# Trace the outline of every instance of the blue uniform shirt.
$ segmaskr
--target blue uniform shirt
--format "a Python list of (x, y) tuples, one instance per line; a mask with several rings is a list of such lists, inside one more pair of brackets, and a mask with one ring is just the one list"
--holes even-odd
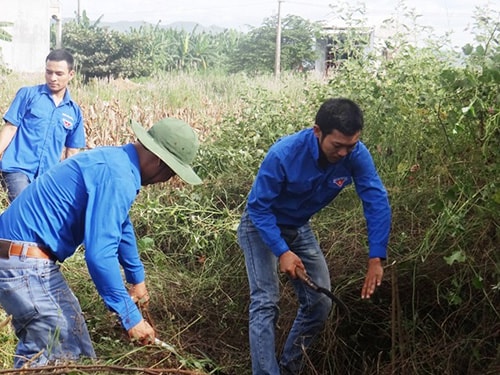
[(290, 249), (280, 234), (279, 226), (299, 227), (306, 224), (314, 214), (331, 202), (346, 186), (354, 182), (356, 191), (362, 202), (367, 225), (370, 258), (379, 257), (385, 259), (391, 223), (391, 212), (386, 191), (377, 173), (370, 153), (362, 142), (358, 142), (351, 153), (335, 163), (329, 163), (324, 169), (319, 165), (320, 147), (311, 127), (282, 138), (270, 148), (260, 167), (249, 196), (247, 206), (248, 214), (266, 244), (277, 257)]
[(128, 213), (141, 187), (141, 180), (137, 152), (132, 144), (119, 147), (103, 147), (80, 153), (63, 161), (38, 178), (24, 190), (0, 216), (0, 238), (23, 241), (34, 242), (48, 247), (59, 260), (63, 261), (74, 253), (78, 246), (83, 243), (85, 250), (85, 258), (89, 271), (98, 291), (108, 308), (118, 314), (125, 329), (130, 329), (143, 318), (127, 292), (119, 270), (122, 265), (127, 282), (134, 284), (144, 281), (144, 268), (138, 253), (134, 231)]
[(50, 88), (45, 84), (39, 86), (23, 87), (18, 91), (12, 103), (4, 117), (5, 120), (18, 128), (10, 144), (6, 149), (0, 162), (0, 170), (6, 172), (21, 172), (27, 175), (31, 181), (45, 172), (60, 161), (62, 153), (64, 147), (73, 148), (85, 148), (85, 136), (83, 118), (80, 108), (71, 98), (67, 89), (61, 103), (56, 107), (51, 95)]

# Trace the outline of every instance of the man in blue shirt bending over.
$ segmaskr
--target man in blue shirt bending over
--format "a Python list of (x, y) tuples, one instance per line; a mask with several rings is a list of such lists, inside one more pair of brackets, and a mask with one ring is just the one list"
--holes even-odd
[[(331, 300), (323, 294), (309, 289), (297, 279), (297, 269), (308, 273), (316, 284), (330, 289), (330, 276), (326, 261), (309, 223), (310, 218), (334, 199), (345, 187), (354, 182), (356, 191), (362, 202), (368, 230), (369, 253), (368, 268), (361, 292), (361, 298), (369, 298), (381, 282), (383, 274), (382, 260), (385, 259), (391, 223), (391, 214), (387, 193), (377, 173), (371, 156), (365, 145), (359, 140), (363, 125), (363, 115), (358, 105), (349, 99), (328, 99), (322, 104), (317, 113), (314, 126), (278, 140), (269, 150), (261, 165), (249, 195), (247, 204), (238, 229), (238, 241), (244, 253), (250, 289), (249, 329), (252, 369), (254, 375), (269, 375), (300, 374), (303, 363), (303, 348), (308, 348), (313, 340), (324, 326), (332, 306)], [(296, 318), (286, 341), (281, 357), (277, 360), (275, 350), (275, 327), (278, 317), (279, 284), (278, 263), (280, 271), (290, 275), (300, 304)]]
[[(148, 131), (134, 121), (131, 125), (139, 141), (118, 147), (102, 147), (80, 153), (62, 162), (39, 177), (23, 191), (0, 216), (0, 306), (11, 316), (18, 340), (14, 364), (17, 369), (25, 364), (38, 366), (57, 360), (76, 360), (81, 356), (96, 357), (79, 303), (64, 280), (56, 261), (62, 262), (73, 254), (79, 245), (83, 243), (88, 271), (100, 295), (109, 309), (117, 314), (130, 337), (144, 344), (152, 343), (155, 338), (155, 331), (143, 318), (135, 302), (148, 300), (144, 268), (139, 256), (129, 210), (142, 186), (166, 181), (176, 175), (189, 184), (200, 184), (201, 180), (190, 167), (198, 148), (198, 139), (192, 128), (181, 120), (169, 118), (158, 122)], [(127, 290), (121, 276), (120, 265), (130, 286)]]
[(27, 185), (54, 165), (59, 162), (61, 158), (67, 158), (76, 153), (85, 146), (85, 136), (84, 125), (80, 108), (72, 99), (68, 90), (68, 85), (75, 73), (73, 69), (74, 60), (72, 55), (64, 49), (59, 49), (50, 52), (46, 59), (45, 77), (46, 83), (41, 85), (20, 88), (4, 117), (5, 124), (0, 132), (0, 181), (7, 192), (9, 201), (14, 200)]

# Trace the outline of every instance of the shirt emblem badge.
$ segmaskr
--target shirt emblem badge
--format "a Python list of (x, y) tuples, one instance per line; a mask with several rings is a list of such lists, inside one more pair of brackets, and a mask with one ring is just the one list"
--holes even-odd
[(340, 189), (343, 186), (346, 180), (346, 178), (344, 177), (340, 177), (342, 178), (337, 178), (333, 179), (333, 183), (339, 187)]
[(72, 124), (71, 122), (65, 119), (63, 119), (63, 123), (64, 127), (68, 129), (69, 128), (71, 128)]

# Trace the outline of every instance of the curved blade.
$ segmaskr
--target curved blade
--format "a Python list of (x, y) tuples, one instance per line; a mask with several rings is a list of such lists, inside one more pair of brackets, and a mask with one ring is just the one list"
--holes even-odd
[(311, 278), (306, 272), (299, 268), (296, 268), (296, 274), (298, 278), (302, 281), (310, 288), (318, 292), (326, 295), (338, 306), (341, 311), (348, 319), (350, 322), (350, 313), (346, 305), (328, 289), (318, 286)]

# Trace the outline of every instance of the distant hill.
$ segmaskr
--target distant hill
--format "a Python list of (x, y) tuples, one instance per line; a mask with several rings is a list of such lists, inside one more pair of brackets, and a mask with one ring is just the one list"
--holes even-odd
[[(226, 29), (215, 25), (205, 26), (195, 22), (176, 22), (165, 25), (161, 24), (159, 26), (160, 28), (182, 30), (189, 32), (191, 32), (196, 29), (196, 32), (204, 32), (216, 34), (223, 32)], [(121, 21), (117, 22), (99, 22), (99, 27), (107, 28), (121, 32), (126, 32), (132, 29), (137, 29), (143, 26), (151, 25), (154, 26), (156, 25), (147, 22), (141, 21)], [(66, 19), (62, 22), (68, 22), (74, 19)]]

